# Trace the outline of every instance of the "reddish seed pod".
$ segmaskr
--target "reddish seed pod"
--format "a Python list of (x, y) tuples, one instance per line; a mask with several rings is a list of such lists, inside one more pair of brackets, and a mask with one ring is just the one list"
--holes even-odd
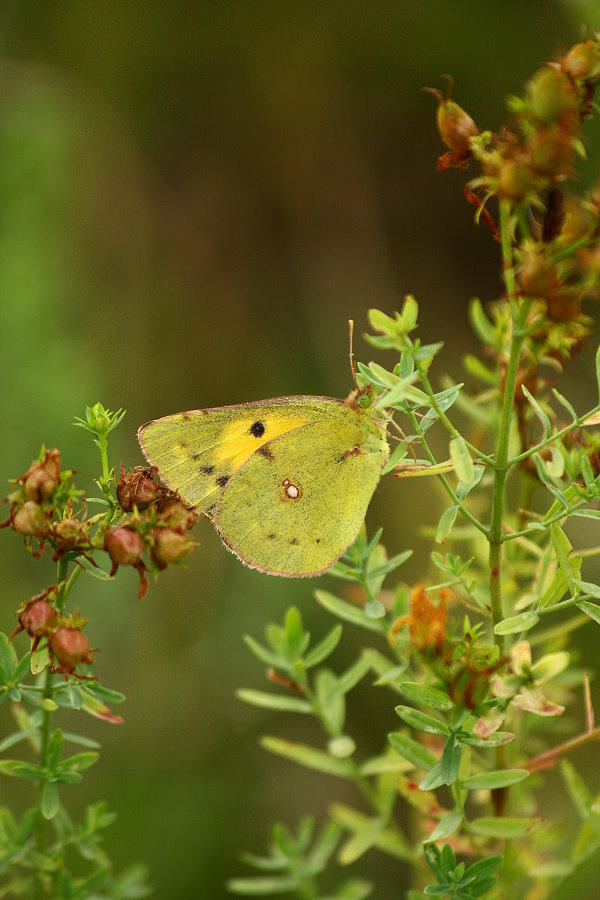
[(60, 468), (61, 460), (59, 450), (46, 450), (43, 461), (33, 463), (29, 469), (22, 477), (23, 489), (27, 498), (39, 503), (52, 495), (60, 483)]
[(113, 564), (113, 569), (110, 574), (113, 575), (119, 565), (130, 565), (135, 566), (140, 562), (144, 549), (144, 544), (142, 539), (137, 532), (132, 529), (124, 527), (116, 527), (106, 532), (104, 536), (104, 548), (109, 555)]
[(49, 516), (40, 505), (32, 500), (27, 500), (24, 504), (11, 515), (11, 527), (17, 532), (26, 536), (42, 537), (46, 535), (49, 527)]
[(559, 276), (555, 265), (541, 247), (531, 247), (523, 254), (523, 259), (516, 272), (520, 290), (526, 297), (546, 297), (550, 292), (555, 290), (559, 282)]
[(179, 562), (190, 554), (196, 545), (195, 541), (180, 532), (170, 528), (162, 528), (153, 530), (153, 535), (154, 541), (152, 549), (152, 557), (159, 569), (163, 569), (169, 564)]
[(451, 100), (444, 100), (438, 105), (437, 118), (438, 130), (443, 141), (451, 150), (466, 154), (471, 152), (470, 139), (479, 133), (475, 122), (471, 116), (455, 102)]
[(52, 523), (52, 531), (50, 536), (57, 550), (64, 552), (71, 550), (89, 548), (91, 545), (88, 532), (85, 523), (75, 518), (71, 517)]
[(66, 675), (74, 674), (78, 663), (89, 664), (93, 663), (95, 650), (91, 649), (87, 638), (78, 628), (60, 627), (49, 636), (49, 649), (57, 664), (58, 669)]
[(160, 498), (165, 490), (156, 482), (157, 469), (153, 467), (137, 468), (127, 473), (121, 464), (120, 471), (120, 478), (117, 488), (117, 498), (123, 510), (127, 512), (131, 511), (134, 506), (140, 509), (145, 509)]
[(177, 530), (189, 530), (195, 523), (194, 512), (184, 505), (181, 501), (172, 498), (163, 503), (159, 504), (159, 508), (162, 522), (166, 525)]
[(20, 631), (25, 630), (32, 638), (39, 638), (46, 634), (55, 626), (57, 619), (57, 615), (56, 611), (46, 600), (39, 597), (33, 599), (28, 602), (18, 615), (19, 624), (13, 631), (10, 636), (10, 641)]

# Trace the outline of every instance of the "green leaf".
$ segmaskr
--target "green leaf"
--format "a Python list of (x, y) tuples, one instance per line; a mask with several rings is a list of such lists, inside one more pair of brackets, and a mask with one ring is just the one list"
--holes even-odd
[(441, 774), (441, 764), (437, 763), (422, 779), (418, 786), (420, 791), (426, 792), (428, 791), (432, 791), (445, 784)]
[(588, 601), (583, 601), (575, 605), (580, 609), (596, 622), (600, 625), (600, 605), (592, 603)]
[(593, 796), (575, 768), (568, 760), (561, 760), (560, 767), (562, 776), (569, 794), (579, 815), (584, 821), (588, 819), (594, 800)]
[(327, 610), (342, 619), (348, 621), (365, 629), (383, 634), (387, 631), (387, 626), (385, 620), (370, 618), (366, 616), (363, 610), (344, 601), (329, 592), (321, 590), (316, 590), (315, 596), (320, 605)]
[(552, 429), (550, 419), (543, 409), (524, 384), (522, 384), (521, 389), (532, 408), (535, 414), (541, 423), (543, 428), (545, 438), (550, 437)]
[(526, 631), (533, 627), (540, 619), (539, 615), (535, 612), (530, 610), (508, 618), (501, 621), (494, 628), (494, 632), (499, 635), (518, 633)]
[(462, 734), (462, 739), (463, 743), (480, 748), (490, 748), (504, 745), (510, 743), (515, 740), (516, 735), (512, 733), (497, 731), (485, 738), (478, 738), (471, 734)]
[(561, 569), (566, 577), (569, 588), (573, 597), (577, 593), (574, 581), (573, 572), (569, 559), (571, 553), (573, 548), (569, 540), (564, 532), (558, 524), (552, 524), (551, 529), (552, 543)]
[(33, 764), (23, 762), (19, 760), (0, 760), (0, 773), (8, 776), (21, 778), (26, 780), (43, 781), (47, 779), (47, 773), (44, 768)]
[(513, 768), (513, 769), (494, 770), (494, 771), (478, 773), (469, 777), (462, 781), (462, 786), (468, 790), (491, 789), (503, 788), (517, 783), (524, 780), (528, 777), (529, 773), (526, 769)]
[(288, 650), (290, 656), (300, 656), (302, 653), (302, 646), (305, 641), (302, 619), (299, 611), (295, 606), (288, 609), (285, 619), (285, 632)]
[(50, 769), (53, 770), (58, 766), (62, 749), (63, 739), (62, 731), (60, 729), (56, 729), (52, 735), (48, 747), (48, 759), (47, 764)]
[(462, 744), (459, 736), (454, 733), (450, 733), (445, 744), (440, 761), (440, 774), (445, 784), (450, 785), (454, 783), (458, 776), (462, 751)]
[(498, 347), (500, 338), (496, 330), (485, 313), (479, 298), (473, 298), (469, 305), (469, 319), (473, 329), (483, 344), (492, 347)]
[(364, 651), (354, 663), (337, 678), (337, 685), (335, 690), (333, 696), (343, 695), (351, 691), (365, 676), (373, 668), (373, 659), (375, 652), (369, 649)]
[(400, 732), (393, 732), (387, 736), (393, 748), (406, 759), (417, 767), (427, 772), (438, 763), (437, 757), (429, 750), (420, 743), (411, 737)]
[(459, 507), (458, 505), (453, 505), (444, 510), (439, 520), (437, 527), (435, 539), (438, 544), (443, 543), (449, 535), (454, 525), (457, 515)]
[(307, 653), (304, 659), (304, 664), (305, 668), (310, 668), (322, 662), (334, 651), (338, 644), (342, 634), (343, 629), (341, 625), (337, 623), (328, 633), (311, 651)]
[(95, 764), (99, 758), (99, 752), (90, 751), (73, 755), (63, 760), (60, 767), (61, 771), (73, 771), (77, 772), (85, 770)]
[(400, 705), (396, 707), (396, 712), (405, 723), (419, 731), (445, 737), (449, 734), (449, 729), (444, 723), (437, 719), (412, 708)]
[(339, 688), (339, 679), (334, 673), (327, 669), (319, 669), (316, 678), (316, 693), (321, 715), (328, 733), (332, 735), (339, 735), (343, 728), (345, 719), (346, 707), (344, 694)]
[(405, 441), (401, 441), (395, 448), (391, 454), (382, 470), (382, 475), (386, 474), (394, 469), (396, 465), (400, 463), (406, 456), (408, 452), (408, 446)]
[(248, 896), (259, 896), (257, 897), (286, 893), (299, 890), (301, 885), (298, 878), (287, 876), (253, 876), (253, 877), (230, 879), (226, 884), (226, 888), (230, 893)]
[(488, 877), (496, 870), (503, 860), (503, 856), (499, 855), (495, 855), (481, 859), (474, 863), (465, 870), (464, 875), (465, 878), (475, 875), (478, 881)]
[(473, 480), (475, 474), (473, 461), (463, 436), (457, 435), (450, 440), (450, 454), (456, 475), (461, 483), (468, 484)]
[[(414, 861), (414, 851), (397, 827), (393, 829), (385, 828), (378, 833), (374, 845), (378, 849), (396, 858), (407, 861)], [(334, 803), (330, 810), (330, 814), (334, 821), (347, 831), (357, 832), (363, 828), (371, 819), (363, 813), (340, 803)]]
[(463, 818), (463, 813), (461, 809), (454, 809), (445, 814), (440, 820), (423, 842), (428, 843), (435, 842), (445, 838), (457, 830)]
[(422, 705), (430, 707), (438, 710), (447, 711), (454, 709), (455, 705), (453, 700), (449, 697), (447, 693), (431, 686), (415, 682), (404, 682), (400, 681), (398, 686), (403, 695), (413, 702)]
[(541, 825), (542, 821), (540, 818), (483, 817), (472, 820), (470, 823), (470, 830), (477, 834), (489, 837), (504, 839), (513, 839), (522, 837), (530, 833)]
[(384, 818), (373, 818), (366, 821), (341, 848), (338, 854), (338, 862), (343, 865), (348, 865), (354, 862), (358, 859), (374, 846), (377, 839), (386, 824)]
[(59, 796), (57, 784), (50, 782), (46, 782), (41, 789), (41, 809), (43, 817), (47, 820), (51, 820), (57, 813), (59, 806)]
[(552, 392), (555, 397), (560, 404), (566, 409), (570, 416), (573, 422), (578, 422), (578, 418), (577, 414), (575, 410), (571, 404), (559, 391), (552, 387)]
[(333, 757), (326, 753), (304, 744), (286, 741), (276, 737), (264, 736), (260, 742), (262, 747), (270, 752), (288, 759), (310, 769), (339, 777), (352, 778), (355, 770), (352, 762), (347, 759), (340, 759)]
[(287, 668), (287, 662), (283, 660), (279, 655), (272, 652), (265, 648), (249, 635), (245, 635), (243, 639), (246, 644), (254, 655), (262, 662), (266, 665), (275, 668)]
[(241, 689), (236, 692), (236, 696), (242, 701), (261, 708), (287, 712), (306, 713), (312, 713), (312, 707), (309, 702), (298, 697), (280, 695), (249, 689)]
[(12, 680), (18, 663), (17, 655), (12, 643), (10, 643), (7, 636), (4, 632), (0, 632), (0, 663), (6, 674), (8, 680)]

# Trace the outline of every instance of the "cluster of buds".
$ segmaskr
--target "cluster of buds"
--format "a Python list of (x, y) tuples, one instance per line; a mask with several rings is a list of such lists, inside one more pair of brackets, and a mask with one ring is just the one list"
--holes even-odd
[(478, 216), (491, 226), (496, 238), (500, 232), (484, 204), (493, 196), (508, 202), (526, 218), (528, 209), (541, 212), (541, 222), (530, 215), (529, 229), (532, 236), (522, 244), (517, 255), (517, 287), (522, 296), (540, 301), (532, 315), (545, 314), (550, 325), (535, 335), (544, 340), (553, 323), (580, 324), (557, 348), (571, 353), (574, 341), (583, 340), (581, 300), (587, 295), (597, 295), (600, 289), (600, 192), (596, 190), (581, 198), (564, 196), (558, 186), (574, 176), (573, 164), (576, 156), (585, 156), (581, 135), (581, 124), (594, 113), (594, 95), (600, 80), (600, 44), (596, 37), (577, 43), (563, 57), (540, 68), (528, 82), (524, 96), (510, 98), (511, 121), (497, 132), (480, 131), (471, 115), (453, 100), (434, 89), (429, 89), (438, 99), (438, 127), (441, 138), (449, 149), (439, 160), (438, 168), (443, 171), (453, 166), (463, 168), (473, 159), (482, 173), (470, 181), (465, 190), (466, 198), (478, 206)]
[(59, 586), (51, 586), (22, 604), (17, 613), (18, 624), (9, 637), (11, 641), (20, 631), (25, 631), (32, 640), (32, 654), (36, 651), (41, 640), (46, 638), (50, 659), (51, 672), (62, 673), (66, 677), (72, 675), (83, 680), (96, 680), (94, 676), (83, 675), (75, 670), (78, 664), (92, 664), (95, 650), (90, 648), (89, 642), (81, 630), (86, 620), (78, 616), (64, 617), (59, 614), (55, 605), (59, 594)]
[(456, 601), (456, 595), (446, 587), (437, 591), (437, 602), (432, 601), (421, 584), (412, 589), (410, 597), (410, 612), (396, 620), (392, 627), (392, 639), (406, 626), (409, 630), (409, 643), (411, 651), (418, 654), (422, 664), (431, 669), (455, 704), (473, 710), (480, 708), (489, 697), (492, 679), (505, 666), (507, 661), (500, 659), (496, 645), (482, 645), (478, 633), (479, 625), (472, 628), (466, 619), (462, 635), (457, 637), (449, 632), (448, 625), (448, 606)]

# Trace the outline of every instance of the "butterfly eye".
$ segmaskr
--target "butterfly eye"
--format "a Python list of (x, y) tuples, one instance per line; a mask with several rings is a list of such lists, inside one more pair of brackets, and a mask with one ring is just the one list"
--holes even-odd
[(263, 436), (265, 432), (265, 428), (264, 424), (260, 421), (255, 421), (250, 427), (250, 432), (254, 437), (259, 438)]

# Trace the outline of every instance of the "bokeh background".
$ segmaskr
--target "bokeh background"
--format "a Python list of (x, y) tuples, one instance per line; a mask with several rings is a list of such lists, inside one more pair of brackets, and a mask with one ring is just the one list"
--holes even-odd
[[(447, 342), (436, 378), (446, 369), (461, 379), (461, 355), (475, 346), (465, 321), (468, 297), (495, 298), (500, 286), (498, 250), (463, 199), (461, 173), (438, 174), (434, 100), (419, 89), (453, 73), (456, 99), (473, 114), (480, 127), (498, 127), (504, 117), (504, 97), (517, 90), (538, 64), (581, 38), (583, 24), (600, 25), (599, 2), (489, 3), (394, 0), (362, 2), (118, 2), (4, 0), (0, 7), (0, 347), (2, 363), (0, 477), (4, 483), (27, 468), (42, 443), (59, 449), (87, 493), (98, 470), (97, 450), (71, 420), (96, 400), (128, 412), (111, 445), (111, 464), (142, 462), (135, 435), (139, 423), (170, 412), (294, 393), (344, 396), (350, 388), (346, 319), (356, 320), (358, 359), (373, 356), (360, 337), (371, 305), (391, 313), (410, 290), (420, 301), (423, 339)], [(101, 760), (71, 792), (74, 811), (104, 796), (120, 817), (106, 833), (106, 846), (118, 869), (138, 859), (148, 863), (157, 898), (223, 898), (225, 878), (246, 872), (238, 859), (241, 850), (262, 851), (273, 819), (293, 825), (307, 811), (321, 818), (329, 798), (356, 800), (345, 786), (268, 756), (257, 744), (265, 731), (320, 742), (312, 726), (245, 707), (233, 697), (237, 686), (264, 687), (264, 672), (240, 639), (246, 632), (261, 638), (267, 620), (281, 620), (288, 605), (297, 603), (316, 637), (332, 624), (311, 598), (315, 583), (271, 578), (244, 568), (224, 550), (208, 523), (195, 529), (201, 545), (186, 569), (168, 569), (141, 604), (136, 598), (137, 575), (126, 570), (114, 585), (83, 578), (74, 597), (85, 616), (103, 682), (128, 694), (121, 728), (86, 720), (87, 733), (103, 743)], [(409, 485), (386, 480), (372, 503), (369, 522), (384, 525), (388, 549), (427, 548), (419, 531), (441, 508), (435, 485)], [(17, 605), (56, 577), (49, 558), (34, 563), (13, 533), (1, 532), (1, 627), (11, 630)], [(374, 709), (371, 691), (360, 689), (347, 726), (365, 753), (377, 752), (396, 721), (388, 696)], [(377, 880), (377, 900), (401, 897), (407, 874), (384, 856), (369, 855), (362, 871)], [(579, 403), (593, 402), (591, 347), (578, 358), (570, 378)], [(342, 667), (361, 644), (348, 628), (348, 646), (331, 660)], [(404, 569), (409, 582), (424, 574), (423, 555)], [(17, 803), (15, 788), (2, 781), (3, 801)], [(597, 178), (595, 167), (580, 166), (583, 185)], [(590, 158), (597, 159), (598, 135), (589, 134)]]

